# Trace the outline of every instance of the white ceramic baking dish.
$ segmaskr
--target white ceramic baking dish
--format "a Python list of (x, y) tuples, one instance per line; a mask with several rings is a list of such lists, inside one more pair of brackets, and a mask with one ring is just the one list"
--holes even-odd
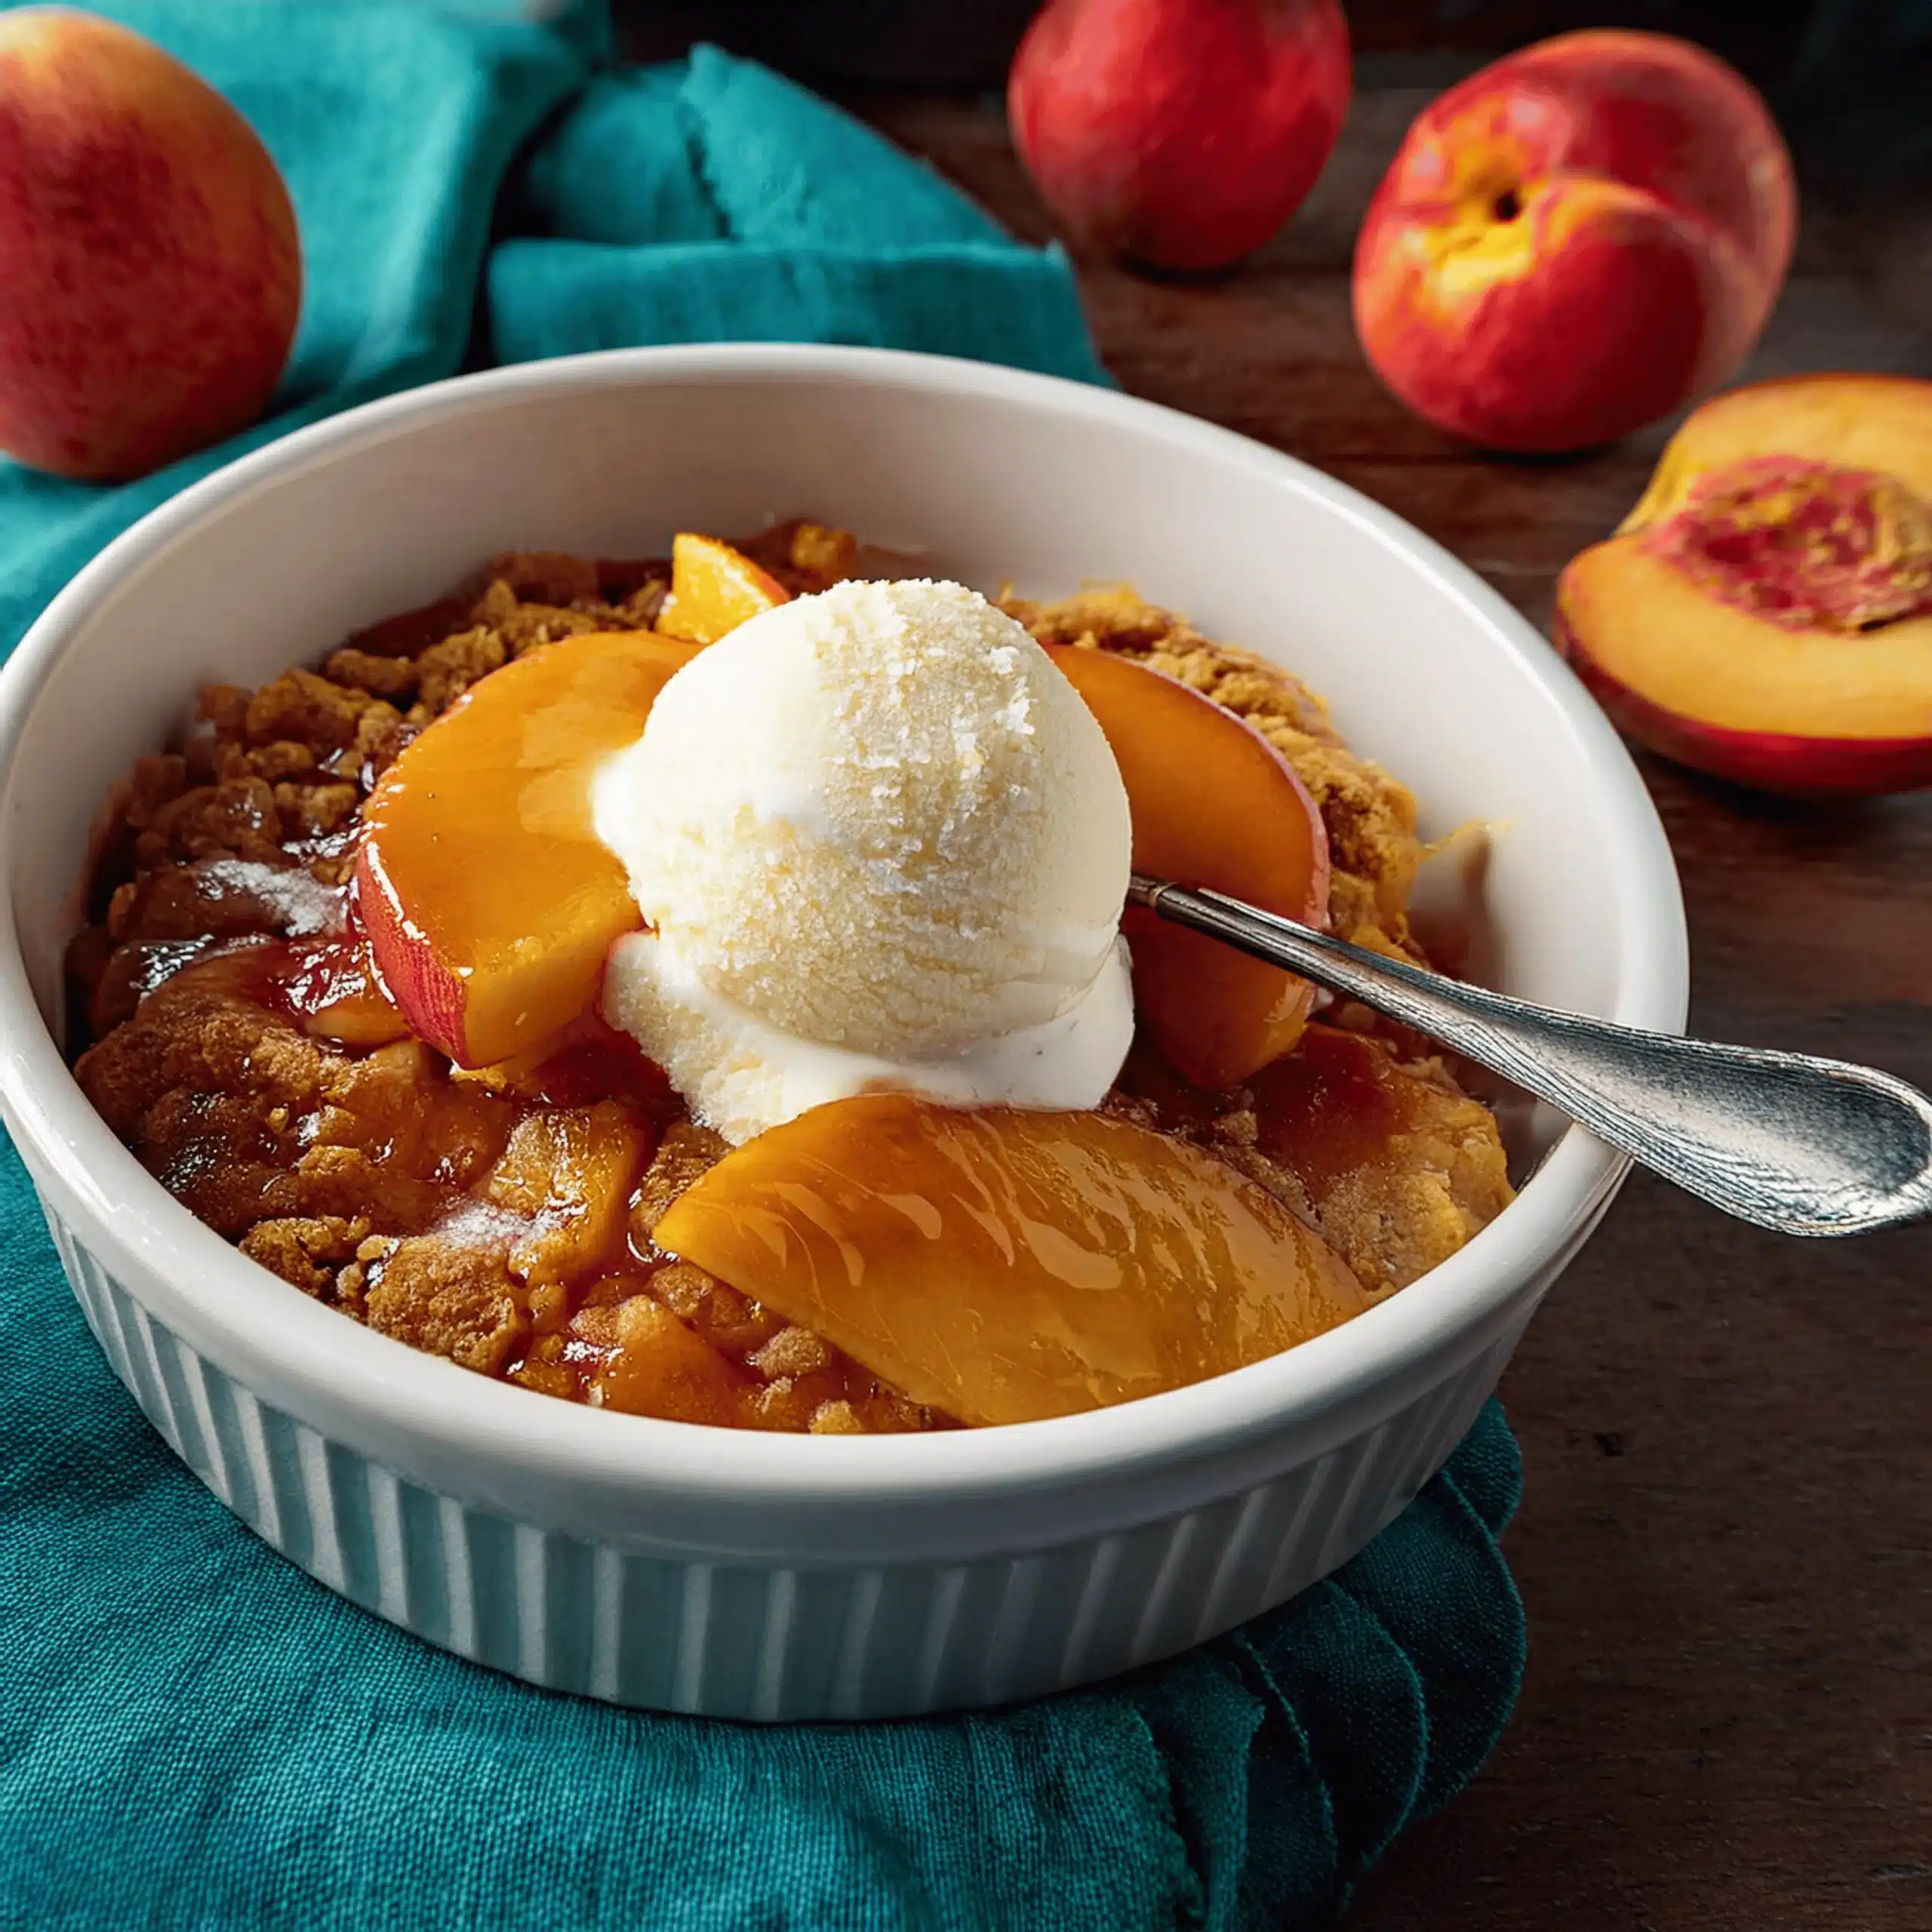
[(1344, 1561), (1397, 1513), (1445, 1457), (1494, 1386), (1532, 1310), (1609, 1202), (1626, 1164), (1580, 1131), (1527, 1120), (1521, 1198), (1451, 1263), (1346, 1327), (1229, 1377), (1106, 1412), (1023, 1426), (909, 1438), (808, 1438), (715, 1430), (591, 1411), (483, 1380), (356, 1326), (259, 1269), (177, 1205), (91, 1112), (57, 1049), (60, 970), (91, 826), (106, 788), (178, 724), (202, 680), (260, 681), (382, 614), (426, 600), (503, 548), (648, 554), (678, 525), (734, 531), (803, 511), (920, 553), (931, 572), (1038, 592), (1116, 577), (1309, 676), (1349, 737), (1418, 790), (1430, 831), (1487, 823), (1483, 976), (1510, 992), (1641, 1025), (1680, 1026), (1687, 985), (1681, 905), (1666, 841), (1632, 763), (1578, 684), (1527, 626), (1471, 573), (1392, 515), (1318, 472), (1251, 441), (1123, 395), (966, 362), (840, 348), (723, 346), (621, 352), (488, 373), (365, 407), (263, 449), (178, 497), (109, 547), (58, 597), (0, 676), (0, 1097), (86, 1316), (117, 1373), (169, 1444), (251, 1528), (331, 1588), (432, 1642), (536, 1682), (630, 1704), (760, 1719), (881, 1715), (995, 1703), (1091, 1681), (1180, 1650), (1284, 1599)]

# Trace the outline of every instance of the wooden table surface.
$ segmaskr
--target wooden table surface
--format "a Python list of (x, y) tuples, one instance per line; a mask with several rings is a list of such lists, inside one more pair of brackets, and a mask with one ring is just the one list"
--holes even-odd
[[(1502, 1392), (1522, 1445), (1527, 1487), (1506, 1546), (1528, 1610), (1530, 1669), (1513, 1724), (1482, 1777), (1440, 1819), (1411, 1833), (1366, 1884), (1349, 1922), (1354, 1931), (1785, 1932), (1786, 1928), (1924, 1932), (1932, 1921), (1932, 1233), (1921, 1228), (1846, 1243), (1806, 1244), (1755, 1233), (1639, 1175), (1546, 1303), (1507, 1374)], [(1103, 356), (1127, 389), (1232, 427), (1321, 466), (1405, 515), (1481, 571), (1541, 629), (1559, 566), (1610, 529), (1638, 494), (1662, 432), (1578, 461), (1511, 463), (1471, 455), (1404, 412), (1366, 369), (1349, 324), (1347, 266), (1359, 212), (1426, 88), (1367, 87), (1315, 196), (1263, 257), (1223, 281), (1164, 283), (1083, 261), (1086, 302)], [(1932, 795), (1823, 808), (1755, 799), (1644, 757), (1641, 764), (1675, 849), (1690, 913), (1695, 1029), (1715, 1036), (1869, 1060), (1932, 1088)], [(1749, 374), (1857, 367), (1932, 374), (1932, 211), (1894, 205), (1810, 211), (1798, 269)], [(1052, 230), (1011, 152), (996, 102), (876, 94), (851, 103), (1032, 239)]]

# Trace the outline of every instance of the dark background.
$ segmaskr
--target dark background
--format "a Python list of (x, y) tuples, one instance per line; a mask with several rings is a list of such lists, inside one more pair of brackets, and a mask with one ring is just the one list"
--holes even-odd
[[(1591, 5), (1581, 0), (1343, 0), (1364, 82), (1429, 81), (1439, 60), (1449, 75), (1466, 69), (1470, 57), (1503, 52), (1551, 33), (1585, 26), (1641, 27), (1681, 34), (1724, 54), (1765, 91), (1781, 118), (1807, 179), (1831, 185), (1932, 183), (1932, 0), (1626, 0), (1623, 5)], [(678, 6), (617, 0), (617, 12), (630, 47), (646, 57), (681, 52), (693, 38), (704, 37), (825, 85), (996, 87), (1036, 0), (704, 0)]]

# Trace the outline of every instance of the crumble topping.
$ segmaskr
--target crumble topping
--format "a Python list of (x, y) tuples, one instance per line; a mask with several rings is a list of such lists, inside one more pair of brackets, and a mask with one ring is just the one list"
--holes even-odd
[(1090, 587), (1070, 598), (1044, 604), (1005, 597), (1002, 605), (1044, 643), (1061, 643), (1117, 653), (1174, 678), (1240, 717), (1285, 758), (1315, 802), (1327, 831), (1332, 869), (1330, 891), (1331, 926), (1338, 936), (1367, 948), (1421, 961), (1423, 955), (1409, 934), (1404, 907), (1424, 851), (1416, 835), (1417, 809), (1414, 796), (1386, 771), (1349, 752), (1331, 725), (1324, 703), (1289, 673), (1261, 657), (1207, 639), (1183, 617), (1144, 602), (1128, 585)]
[[(68, 955), (78, 1078), (110, 1127), (189, 1209), (282, 1280), (369, 1326), (471, 1368), (565, 1399), (753, 1427), (847, 1433), (947, 1426), (815, 1335), (651, 1243), (650, 1230), (675, 1198), (727, 1151), (718, 1137), (690, 1123), (662, 1078), (600, 1029), (540, 1068), (461, 1071), (411, 1035), (374, 981), (346, 903), (361, 801), (411, 738), (483, 675), (543, 643), (584, 631), (648, 628), (664, 598), (669, 565), (522, 552), (493, 560), (477, 588), (370, 626), (311, 669), (293, 669), (253, 693), (217, 685), (202, 694), (200, 727), (185, 751), (143, 758), (118, 792), (91, 884), (90, 921)], [(1371, 1291), (1396, 1289), (1455, 1251), (1510, 1198), (1494, 1119), (1408, 1039), (1346, 1008), (1249, 1087), (1217, 1095), (1186, 1088), (1137, 1049), (1107, 1106), (1196, 1143), (1269, 1189), (1327, 1238)], [(1115, 586), (1050, 604), (1004, 603), (1041, 640), (1119, 652), (1180, 678), (1245, 719), (1291, 763), (1321, 810), (1331, 846), (1333, 927), (1358, 943), (1420, 959), (1404, 909), (1421, 854), (1410, 793), (1341, 743), (1320, 701), (1289, 675)], [(795, 594), (821, 589), (856, 567), (848, 534), (795, 522), (740, 546)]]

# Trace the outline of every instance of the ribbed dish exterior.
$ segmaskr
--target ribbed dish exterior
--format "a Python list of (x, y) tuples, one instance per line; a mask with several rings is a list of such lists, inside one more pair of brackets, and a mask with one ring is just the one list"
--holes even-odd
[(726, 1564), (594, 1543), (481, 1510), (407, 1479), (261, 1401), (151, 1315), (49, 1208), (48, 1222), (69, 1281), (112, 1369), (174, 1452), (257, 1534), (329, 1588), (430, 1643), (537, 1684), (631, 1706), (755, 1721), (880, 1718), (1008, 1702), (1091, 1682), (1183, 1650), (1284, 1600), (1344, 1562), (1398, 1513), (1446, 1459), (1498, 1380), (1521, 1324), (1380, 1423), (1243, 1494), (1109, 1535), (968, 1562), (826, 1568)]

